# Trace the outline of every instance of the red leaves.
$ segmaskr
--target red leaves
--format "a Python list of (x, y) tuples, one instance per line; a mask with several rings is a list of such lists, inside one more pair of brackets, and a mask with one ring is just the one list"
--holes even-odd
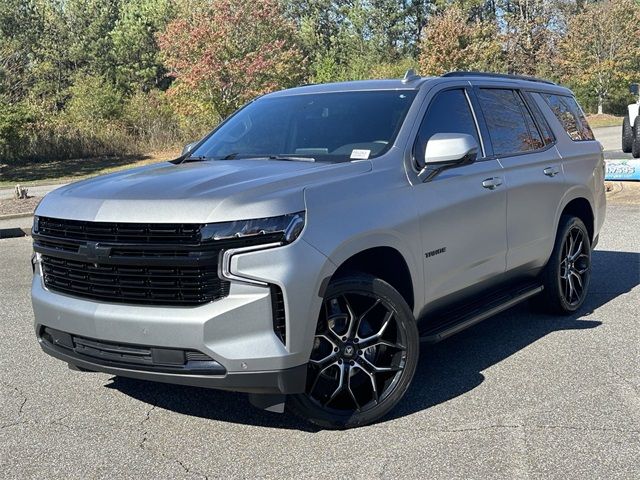
[(294, 85), (304, 77), (303, 57), (296, 40), (295, 26), (285, 18), (279, 3), (274, 0), (213, 0), (194, 13), (186, 12), (183, 18), (170, 23), (158, 40), (165, 61), (176, 81), (171, 89), (196, 96), (202, 102), (212, 104), (220, 116), (224, 117), (247, 101), (266, 92)]

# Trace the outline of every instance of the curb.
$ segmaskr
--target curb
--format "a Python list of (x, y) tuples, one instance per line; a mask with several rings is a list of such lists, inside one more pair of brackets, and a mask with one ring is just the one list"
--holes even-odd
[(13, 214), (0, 216), (0, 221), (6, 225), (7, 223), (10, 225), (6, 226), (0, 227), (0, 239), (16, 238), (20, 237), (31, 236), (31, 221), (25, 226), (26, 222), (22, 221), (11, 222), (11, 220), (15, 220), (33, 217), (33, 213), (23, 213), (21, 214)]
[(4, 215), (0, 215), (0, 221), (20, 218), (24, 218), (29, 217), (34, 215), (34, 213), (32, 212), (24, 212), (26, 213), (10, 214)]
[(23, 228), (16, 227), (12, 228), (8, 228), (0, 229), (0, 239), (16, 238), (23, 237), (31, 235), (31, 229), (26, 227)]

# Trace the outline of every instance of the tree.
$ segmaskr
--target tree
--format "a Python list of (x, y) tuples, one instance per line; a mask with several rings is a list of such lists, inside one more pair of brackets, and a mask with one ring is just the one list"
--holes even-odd
[(256, 0), (249, 2), (242, 0), (212, 0), (195, 10), (191, 9), (169, 24), (158, 40), (165, 62), (176, 81), (170, 90), (176, 95), (188, 90), (202, 102), (212, 106), (220, 117), (225, 117), (250, 99), (270, 91), (298, 84), (305, 77), (304, 58), (297, 42), (294, 24), (285, 18), (283, 10), (277, 0)]
[(431, 75), (439, 75), (448, 71), (459, 70), (473, 70), (500, 71), (504, 69), (502, 49), (497, 29), (493, 23), (477, 20), (468, 22), (465, 14), (462, 9), (456, 6), (450, 6), (440, 16), (433, 18), (427, 26), (421, 46), (421, 52), (419, 58), (421, 73)]
[(598, 114), (604, 113), (604, 104), (614, 89), (619, 89), (630, 81), (634, 75), (638, 76), (637, 66), (640, 59), (640, 49), (638, 42), (640, 38), (640, 5), (632, 0), (607, 0), (598, 3), (586, 5), (581, 13), (569, 19), (567, 32), (560, 44), (560, 65), (565, 82), (585, 91), (587, 95), (596, 97)]
[(33, 47), (39, 37), (36, 6), (33, 0), (3, 0), (0, 4), (0, 95), (4, 96), (5, 101), (17, 102), (22, 100), (28, 93), (31, 84), (29, 70)]
[(166, 70), (162, 62), (156, 40), (157, 34), (162, 31), (175, 15), (174, 3), (170, 0), (133, 0), (122, 5), (120, 16), (111, 34), (113, 45), (112, 55), (115, 71), (115, 82), (121, 90), (128, 92), (143, 91), (147, 92), (156, 87), (164, 88), (168, 86), (165, 81)]
[(550, 74), (548, 67), (553, 54), (556, 38), (560, 32), (556, 26), (558, 10), (553, 8), (548, 0), (498, 0), (499, 12), (499, 19), (503, 26), (503, 36), (507, 67), (508, 72), (519, 74), (544, 76)]

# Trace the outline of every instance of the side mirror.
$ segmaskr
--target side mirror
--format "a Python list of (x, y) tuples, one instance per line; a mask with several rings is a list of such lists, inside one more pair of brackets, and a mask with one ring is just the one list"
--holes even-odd
[(185, 146), (182, 151), (181, 156), (183, 156), (191, 152), (191, 150), (200, 142), (193, 142), (186, 145)]
[(429, 181), (444, 170), (473, 163), (477, 157), (478, 149), (478, 145), (474, 137), (468, 134), (456, 133), (439, 133), (433, 135), (428, 141), (425, 148), (425, 164), (418, 176), (424, 182)]

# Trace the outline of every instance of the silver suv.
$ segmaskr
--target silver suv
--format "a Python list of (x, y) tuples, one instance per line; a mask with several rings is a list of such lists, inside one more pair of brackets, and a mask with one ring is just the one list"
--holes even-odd
[(262, 96), (243, 107), (178, 159), (75, 183), (48, 194), (38, 207), (33, 228), (34, 251), (32, 296), (37, 337), (43, 350), (78, 370), (170, 383), (248, 392), (253, 404), (276, 412), (288, 408), (323, 428), (345, 428), (371, 423), (389, 412), (408, 390), (418, 362), (420, 343), (435, 343), (529, 298), (557, 314), (572, 314), (583, 304), (589, 285), (592, 252), (605, 217), (604, 165), (602, 152), (570, 90), (546, 81), (506, 75), (456, 72), (425, 79), (410, 72), (402, 79), (305, 86)]

